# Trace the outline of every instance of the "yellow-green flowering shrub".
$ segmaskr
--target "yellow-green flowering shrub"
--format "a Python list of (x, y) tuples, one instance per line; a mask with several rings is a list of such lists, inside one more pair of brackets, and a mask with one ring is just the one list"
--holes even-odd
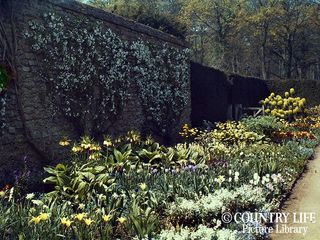
[(265, 113), (268, 114), (284, 119), (288, 119), (291, 120), (299, 114), (303, 112), (306, 104), (306, 98), (294, 97), (295, 91), (292, 87), (289, 92), (285, 92), (284, 96), (278, 95), (274, 94), (276, 93), (271, 93), (270, 96), (260, 102), (264, 107), (265, 109)]

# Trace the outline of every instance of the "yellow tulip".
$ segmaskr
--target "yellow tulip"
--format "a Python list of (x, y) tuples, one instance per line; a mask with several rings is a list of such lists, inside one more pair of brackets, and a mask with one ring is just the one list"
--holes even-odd
[(49, 214), (47, 213), (41, 213), (39, 216), (40, 219), (44, 221), (48, 220), (49, 218)]
[(64, 217), (65, 218), (61, 218), (60, 220), (62, 225), (66, 226), (68, 228), (71, 226), (72, 222), (73, 221), (71, 221)]
[(41, 221), (42, 220), (40, 216), (36, 216), (38, 217), (32, 217), (32, 219), (28, 222), (30, 223), (39, 224)]
[(85, 224), (88, 226), (92, 224), (93, 222), (94, 221), (89, 218), (86, 219), (84, 219)]
[(143, 191), (145, 191), (147, 187), (148, 186), (144, 183), (141, 183), (140, 185), (140, 189)]
[(0, 191), (0, 198), (6, 197), (5, 196), (5, 192), (4, 191)]
[(126, 218), (122, 217), (118, 218), (117, 221), (121, 224), (123, 224), (126, 220)]
[(79, 221), (81, 221), (88, 215), (86, 213), (80, 213), (74, 216), (76, 217), (73, 217)]
[(103, 215), (102, 217), (104, 221), (105, 222), (109, 222), (111, 220), (112, 216), (108, 214), (109, 215)]

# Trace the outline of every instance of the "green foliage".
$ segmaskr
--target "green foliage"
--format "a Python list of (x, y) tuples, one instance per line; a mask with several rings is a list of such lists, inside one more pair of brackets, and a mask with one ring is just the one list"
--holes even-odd
[(131, 49), (133, 54), (133, 78), (137, 83), (139, 90), (139, 94), (143, 104), (145, 115), (147, 119), (146, 124), (146, 128), (151, 127), (153, 132), (158, 132), (156, 133), (161, 136), (169, 134), (177, 123), (178, 118), (183, 112), (189, 98), (190, 91), (189, 80), (190, 76), (189, 71), (189, 57), (187, 49), (181, 50), (171, 47), (166, 44), (164, 44), (160, 50), (158, 46), (147, 44), (141, 41), (132, 43)]
[(89, 162), (80, 166), (75, 163), (72, 167), (67, 167), (59, 163), (56, 167), (48, 167), (44, 170), (51, 175), (44, 180), (45, 183), (50, 184), (54, 186), (55, 190), (51, 192), (48, 196), (52, 198), (59, 198), (68, 199), (73, 202), (76, 203), (82, 202), (86, 200), (90, 200), (93, 195), (101, 194), (108, 195), (112, 190), (114, 186), (114, 180), (108, 172), (108, 169), (104, 166), (95, 166), (94, 162)]
[(156, 213), (154, 209), (157, 207), (158, 203), (155, 195), (153, 192), (144, 188), (147, 188), (146, 184), (140, 184), (141, 191), (132, 199), (132, 203), (130, 208), (128, 217), (131, 221), (133, 225), (133, 229), (136, 235), (139, 239), (143, 239), (146, 237), (151, 238), (156, 230), (159, 223)]
[(282, 130), (284, 128), (284, 124), (281, 123), (276, 117), (272, 116), (259, 116), (257, 117), (250, 117), (242, 119), (241, 121), (248, 130), (251, 131), (255, 132), (259, 134), (268, 136), (270, 138), (273, 132)]

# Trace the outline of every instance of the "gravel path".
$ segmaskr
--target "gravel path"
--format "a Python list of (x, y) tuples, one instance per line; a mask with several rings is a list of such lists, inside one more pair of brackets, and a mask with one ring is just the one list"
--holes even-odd
[[(320, 146), (316, 150), (316, 157), (308, 163), (307, 169), (300, 180), (296, 184), (291, 195), (285, 204), (282, 212), (288, 214), (288, 223), (278, 224), (275, 228), (275, 234), (271, 235), (271, 240), (320, 240)], [(301, 233), (282, 233), (289, 230), (290, 227), (292, 231), (298, 231)], [(314, 221), (310, 220), (314, 216), (315, 220)], [(293, 217), (296, 212), (296, 218)]]

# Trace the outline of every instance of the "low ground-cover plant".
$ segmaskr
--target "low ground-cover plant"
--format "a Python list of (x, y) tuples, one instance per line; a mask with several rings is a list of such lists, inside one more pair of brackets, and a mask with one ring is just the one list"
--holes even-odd
[(249, 117), (245, 118), (241, 121), (248, 130), (261, 134), (265, 135), (270, 138), (273, 132), (278, 131), (279, 131), (285, 128), (284, 124), (276, 117), (274, 116), (267, 115), (265, 116)]

